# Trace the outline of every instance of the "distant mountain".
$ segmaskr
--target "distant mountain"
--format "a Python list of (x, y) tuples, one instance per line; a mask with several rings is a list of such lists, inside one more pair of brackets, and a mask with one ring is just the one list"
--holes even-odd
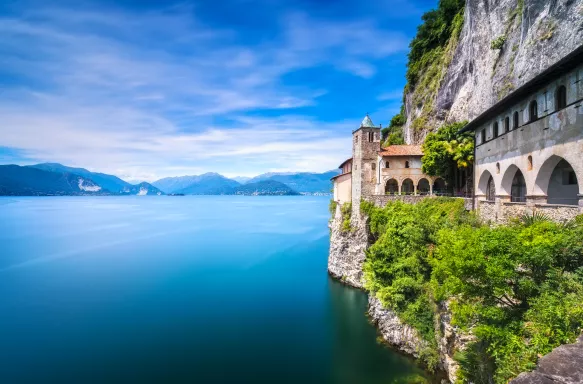
[(161, 195), (165, 193), (147, 182), (143, 182), (136, 185), (130, 185), (122, 189), (118, 194), (127, 195), (136, 195), (140, 196), (149, 195)]
[(52, 172), (30, 167), (25, 167), (14, 165), (0, 165), (0, 195), (21, 196), (68, 195), (94, 195), (107, 194), (108, 192), (98, 185), (92, 180), (76, 174), (65, 172)]
[(0, 166), (0, 195), (131, 195), (160, 195), (164, 193), (146, 182), (136, 185), (130, 184), (112, 175), (91, 172), (83, 168), (74, 168), (55, 163), (45, 163), (32, 166), (22, 166), (10, 165)]
[(251, 177), (239, 176), (230, 178), (232, 180), (236, 181), (241, 184), (245, 184), (247, 182), (251, 179)]
[(121, 193), (124, 188), (131, 188), (132, 184), (126, 182), (115, 176), (102, 173), (91, 172), (86, 169), (69, 167), (56, 163), (44, 163), (40, 164), (32, 165), (30, 167), (58, 173), (70, 173), (89, 178), (92, 180), (104, 189), (114, 193)]
[(269, 195), (299, 195), (299, 193), (291, 188), (285, 184), (274, 180), (262, 180), (257, 182), (241, 185), (233, 190), (230, 194), (243, 195), (258, 195), (262, 196)]
[(333, 170), (322, 173), (311, 173), (307, 172), (297, 173), (268, 173), (260, 175), (248, 181), (248, 183), (252, 183), (263, 180), (274, 180), (285, 184), (294, 190), (303, 193), (329, 193), (332, 188), (331, 178), (339, 174), (340, 170)]
[(227, 194), (240, 185), (239, 183), (216, 173), (207, 173), (197, 176), (187, 176), (162, 179), (153, 183), (156, 186), (168, 193), (174, 193), (194, 195), (212, 195)]

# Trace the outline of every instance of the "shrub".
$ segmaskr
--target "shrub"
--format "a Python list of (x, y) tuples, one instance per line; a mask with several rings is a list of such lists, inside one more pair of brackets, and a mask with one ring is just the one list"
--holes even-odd
[(501, 50), (503, 47), (505, 43), (507, 38), (506, 35), (502, 35), (491, 41), (491, 49), (494, 50)]

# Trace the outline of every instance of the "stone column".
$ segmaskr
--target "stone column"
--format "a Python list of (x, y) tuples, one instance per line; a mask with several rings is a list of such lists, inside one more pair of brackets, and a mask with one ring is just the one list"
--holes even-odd
[(433, 193), (433, 182), (430, 182), (430, 189), (429, 193), (432, 197)]
[(581, 194), (576, 195), (578, 196), (579, 213), (582, 214), (583, 212), (583, 195)]
[(414, 184), (414, 194), (416, 197), (417, 193), (417, 186), (418, 185)]
[(402, 183), (399, 183), (398, 181), (398, 194), (401, 195), (401, 189)]

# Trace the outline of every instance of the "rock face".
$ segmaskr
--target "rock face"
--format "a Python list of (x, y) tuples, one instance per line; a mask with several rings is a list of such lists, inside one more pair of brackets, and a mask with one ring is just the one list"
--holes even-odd
[[(414, 132), (410, 125), (418, 115), (421, 108), (415, 107), (410, 93), (405, 95), (407, 120), (405, 128), (405, 137), (408, 144), (420, 144), (428, 132), (437, 128), (444, 122), (471, 120), (502, 99), (512, 91), (524, 84), (582, 44), (583, 40), (583, 0), (467, 0), (464, 13), (464, 25), (451, 62), (445, 70), (433, 104), (434, 121), (428, 121), (427, 126), (422, 132)], [(491, 47), (494, 40), (498, 40), (499, 49)]]
[(532, 372), (521, 374), (509, 383), (514, 384), (576, 384), (583, 383), (583, 336), (580, 336), (578, 340), (575, 344), (563, 345), (556, 348), (552, 352), (541, 358), (536, 369)]
[(395, 313), (388, 309), (384, 308), (380, 300), (371, 294), (369, 296), (368, 313), (372, 320), (379, 330), (384, 340), (388, 343), (394, 346), (405, 353), (418, 357), (419, 351), (427, 346), (427, 343), (420, 338), (416, 330), (408, 325), (402, 323)]
[(365, 220), (358, 218), (354, 213), (351, 222), (352, 230), (348, 231), (342, 231), (342, 225), (343, 219), (338, 204), (334, 217), (329, 225), (331, 231), (330, 238), (330, 249), (328, 263), (328, 272), (334, 277), (349, 285), (359, 288), (363, 288), (363, 283), (362, 279), (363, 275), (362, 267), (365, 259), (365, 251), (369, 245), (369, 237)]

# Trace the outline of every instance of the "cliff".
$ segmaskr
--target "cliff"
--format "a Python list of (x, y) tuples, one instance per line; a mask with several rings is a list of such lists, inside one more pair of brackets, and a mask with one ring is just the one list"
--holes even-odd
[[(434, 130), (446, 122), (471, 120), (582, 44), (583, 40), (583, 0), (468, 0), (461, 6), (457, 16), (463, 16), (462, 28), (452, 25), (450, 37), (433, 47), (424, 49), (422, 59), (410, 59), (407, 86), (404, 93), (404, 110), (406, 121), (404, 129), (406, 143), (420, 144), (427, 133)], [(452, 0), (443, 0), (439, 3), (450, 3)], [(419, 75), (411, 76), (412, 69)], [(416, 40), (422, 39), (419, 33)]]

